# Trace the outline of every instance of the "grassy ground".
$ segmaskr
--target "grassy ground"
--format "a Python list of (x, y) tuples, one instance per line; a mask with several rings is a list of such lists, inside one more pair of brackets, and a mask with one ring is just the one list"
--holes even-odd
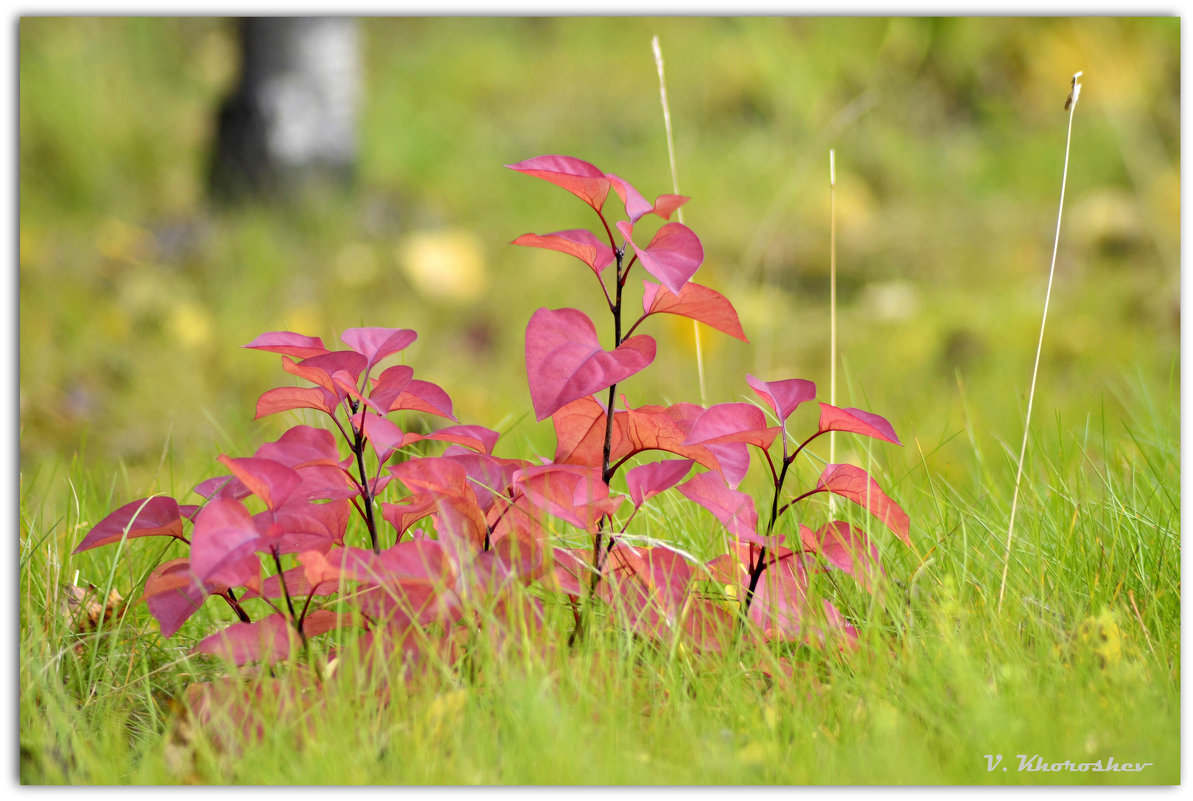
[[(229, 28), (219, 21), (26, 19), (21, 22), (20, 773), (23, 783), (1170, 783), (1179, 782), (1179, 26), (1176, 20), (377, 20), (365, 26), (368, 73), (360, 177), (352, 192), (275, 207), (211, 208), (201, 181), (213, 110), (234, 72)], [(883, 607), (851, 609), (864, 634), (859, 654), (844, 662), (805, 652), (797, 676), (764, 679), (772, 654), (665, 655), (608, 634), (541, 660), (488, 661), (473, 678), (433, 675), (383, 706), (366, 680), (344, 679), (303, 722), (279, 712), (269, 736), (253, 747), (220, 748), (177, 712), (186, 685), (219, 669), (184, 653), (221, 613), (208, 608), (166, 642), (140, 605), (82, 635), (60, 609), (73, 578), (134, 600), (161, 553), (145, 543), (69, 556), (87, 528), (120, 503), (158, 491), (184, 496), (222, 453), (242, 454), (280, 433), (280, 421), (249, 422), (251, 401), (280, 377), (275, 358), (234, 349), (263, 331), (288, 328), (327, 337), (356, 324), (413, 327), (421, 333), (409, 362), (452, 394), (462, 419), (503, 430), (502, 456), (551, 452), (550, 428), (529, 421), (520, 347), (525, 321), (538, 305), (586, 307), (591, 294), (567, 260), (503, 245), (519, 234), (588, 225), (581, 206), (499, 166), (545, 152), (570, 153), (625, 176), (649, 196), (671, 189), (649, 38), (658, 33), (665, 53), (686, 217), (709, 254), (701, 276), (738, 305), (751, 345), (705, 333), (709, 403), (742, 398), (745, 373), (827, 381), (827, 148), (837, 149), (841, 292), (842, 401), (890, 418), (906, 447), (845, 450), (911, 513), (913, 549), (882, 541), (891, 584)], [(1005, 603), (996, 607), (1011, 493), (1059, 187), (1067, 77), (1084, 69), (1061, 250)], [(698, 399), (689, 326), (660, 327), (660, 362), (630, 390), (631, 404)], [(666, 498), (649, 524), (706, 559), (717, 552), (713, 519)], [(475, 290), (432, 294), (415, 277), (428, 248), (471, 266)], [(1020, 772), (1018, 756), (1155, 763), (1141, 774)], [(309, 724), (297, 757), (293, 731)]]

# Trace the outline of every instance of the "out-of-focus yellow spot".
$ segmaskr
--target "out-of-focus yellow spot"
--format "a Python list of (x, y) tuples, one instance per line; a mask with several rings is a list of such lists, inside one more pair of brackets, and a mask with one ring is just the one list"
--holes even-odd
[(312, 304), (303, 304), (291, 308), (284, 317), (284, 326), (286, 330), (309, 336), (317, 336), (323, 327), (323, 317), (320, 309)]
[(362, 243), (354, 242), (345, 246), (335, 258), (334, 267), (336, 275), (343, 284), (350, 287), (360, 287), (371, 283), (376, 280), (379, 273), (379, 267), (378, 260), (372, 248)]
[(189, 302), (182, 302), (173, 308), (168, 317), (168, 329), (175, 340), (185, 347), (193, 349), (201, 347), (210, 342), (214, 325), (208, 311), (200, 305)]
[(109, 259), (133, 262), (144, 261), (152, 258), (156, 250), (156, 243), (152, 234), (145, 229), (128, 224), (116, 218), (110, 217), (101, 222), (95, 232), (95, 245), (102, 255)]
[(417, 291), (425, 297), (452, 304), (463, 305), (479, 299), (486, 288), (486, 271), (479, 239), (472, 232), (456, 229), (417, 232), (406, 237), (398, 246), (396, 254), (398, 262)]

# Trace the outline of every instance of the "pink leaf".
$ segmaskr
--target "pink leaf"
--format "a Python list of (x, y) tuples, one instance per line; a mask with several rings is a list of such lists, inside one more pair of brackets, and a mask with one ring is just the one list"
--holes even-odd
[(221, 584), (210, 584), (205, 588), (193, 573), (188, 558), (179, 558), (159, 565), (147, 578), (142, 598), (146, 603), (152, 616), (158, 621), (163, 637), (171, 637), (201, 606), (208, 595), (226, 591), (227, 587)]
[(282, 553), (294, 553), (310, 550), (327, 550), (336, 545), (342, 545), (352, 506), (347, 499), (342, 498), (330, 503), (291, 502), (277, 512), (264, 512), (253, 517), (259, 531), (268, 530), (271, 524), (277, 524), (283, 533), (270, 545)]
[(717, 471), (709, 471), (698, 475), (677, 488), (685, 497), (710, 511), (735, 538), (749, 542), (762, 543), (763, 539), (757, 532), (757, 524), (758, 520), (753, 498), (745, 493), (729, 488), (722, 476)]
[(396, 399), (406, 390), (413, 379), (414, 372), (411, 367), (404, 365), (396, 365), (386, 369), (374, 380), (368, 403), (375, 409), (383, 414), (388, 412)]
[(877, 549), (862, 530), (843, 521), (834, 521), (814, 531), (806, 526), (800, 524), (800, 537), (804, 546), (809, 552), (822, 554), (831, 565), (851, 575), (868, 590), (873, 591), (875, 576), (883, 573)]
[(403, 499), (397, 503), (382, 503), (382, 517), (393, 526), (397, 532), (399, 540), (411, 525), (431, 514), (436, 508), (435, 496), (429, 492), (421, 492)]
[(446, 457), (423, 457), (392, 465), (387, 468), (411, 493), (429, 493), (435, 496), (443, 496), (447, 495), (462, 496), (471, 492), (467, 480), (467, 471), (463, 465)]
[(523, 492), (531, 503), (550, 514), (586, 530), (593, 530), (600, 518), (612, 514), (623, 498), (610, 498), (608, 486), (601, 479), (600, 468), (550, 464), (519, 470), (514, 477), (514, 486)]
[(719, 469), (730, 487), (736, 488), (744, 478), (749, 468), (749, 454), (746, 445), (753, 445), (763, 450), (768, 449), (781, 429), (767, 426), (765, 415), (758, 407), (745, 403), (725, 403), (712, 406), (701, 414), (693, 423), (683, 444), (690, 446), (697, 445), (707, 448), (717, 460)]
[(881, 416), (853, 408), (838, 408), (822, 402), (819, 426), (820, 432), (835, 431), (844, 431), (861, 434), (901, 445), (890, 423)]
[(645, 317), (657, 313), (666, 313), (686, 317), (703, 323), (744, 342), (748, 342), (734, 308), (726, 298), (710, 288), (690, 282), (684, 284), (678, 296), (659, 284), (644, 280), (643, 308)]
[(196, 652), (229, 659), (239, 666), (252, 662), (261, 662), (271, 665), (287, 658), (291, 649), (291, 637), (293, 630), (288, 620), (279, 613), (248, 623), (234, 623), (223, 630), (205, 638), (196, 647)]
[(235, 476), (255, 495), (263, 500), (269, 508), (275, 509), (281, 506), (298, 488), (302, 483), (302, 479), (296, 471), (280, 463), (270, 459), (250, 457), (234, 458), (222, 455), (217, 459), (232, 471)]
[(453, 413), (451, 399), (443, 389), (430, 382), (415, 379), (410, 381), (405, 388), (390, 404), (388, 411), (408, 410), (421, 412), (446, 418), (454, 421), (456, 419)]
[(626, 481), (628, 490), (635, 507), (639, 507), (648, 499), (674, 486), (686, 476), (694, 462), (690, 459), (668, 460), (641, 465), (626, 472)]
[(780, 429), (768, 426), (765, 414), (757, 406), (742, 402), (716, 404), (702, 413), (693, 423), (684, 444), (689, 445), (704, 445), (733, 442), (754, 445), (765, 450), (772, 444)]
[(205, 583), (218, 582), (230, 587), (240, 586), (257, 587), (260, 574), (260, 563), (254, 552), (262, 538), (251, 516), (238, 500), (215, 499), (209, 502), (197, 515), (192, 540), (190, 558), (191, 566), (198, 578)]
[(608, 244), (600, 242), (592, 232), (586, 229), (572, 229), (546, 235), (524, 234), (515, 239), (511, 244), (553, 250), (571, 255), (585, 263), (598, 275), (610, 264), (614, 261), (615, 256)]
[(386, 587), (394, 586), (401, 581), (418, 580), (442, 586), (451, 585), (453, 569), (448, 552), (440, 542), (429, 539), (407, 539), (377, 554), (368, 549), (348, 548), (337, 551), (342, 560), (339, 567), (345, 577), (365, 584)]
[[(668, 407), (651, 405), (615, 412), (610, 459), (614, 463), (645, 450), (661, 450), (691, 459), (710, 469), (720, 469), (718, 459), (704, 446), (683, 446), (692, 423), (704, 410), (695, 404), (679, 403)], [(552, 418), (557, 435), (556, 464), (602, 465), (606, 410), (600, 402), (590, 397), (575, 401), (560, 409)]]
[(352, 328), (343, 332), (340, 339), (355, 351), (367, 359), (366, 370), (370, 369), (382, 359), (407, 347), (417, 339), (416, 331), (406, 329), (367, 327), (365, 328)]
[[(396, 451), (408, 443), (406, 435), (391, 421), (383, 416), (362, 411), (358, 416), (353, 417), (354, 425), (363, 426), (364, 433), (378, 458), (379, 462), (384, 463)], [(413, 434), (409, 441), (417, 441), (420, 437)]]
[(604, 351), (601, 347), (592, 321), (580, 311), (568, 308), (555, 310), (539, 309), (532, 316), (526, 331), (526, 365), (531, 396), (538, 422), (546, 419), (568, 403), (593, 394), (634, 375), (652, 362), (655, 355), (655, 343), (652, 338), (642, 335), (629, 338), (613, 351)]
[(610, 189), (610, 182), (601, 171), (590, 163), (571, 157), (556, 155), (545, 155), (506, 166), (511, 169), (546, 180), (569, 191), (582, 199), (599, 213)]
[(496, 442), (500, 435), (496, 431), (477, 425), (457, 425), (443, 428), (424, 436), (424, 439), (452, 442), (485, 454), (491, 454)]
[(337, 465), (340, 459), (334, 437), (329, 430), (305, 425), (298, 425), (289, 429), (275, 442), (262, 445), (254, 455), (258, 458), (270, 459), (293, 469), (316, 464)]
[(521, 468), (529, 465), (529, 461), (517, 459), (504, 459), (466, 451), (454, 452), (450, 446), (444, 457), (464, 467), (469, 485), (481, 508), (485, 510), (490, 509), (496, 498), (505, 493), (512, 483), (514, 474)]
[(877, 517), (908, 545), (910, 545), (909, 533), (910, 519), (906, 512), (895, 502), (885, 495), (879, 486), (864, 470), (850, 464), (828, 464), (817, 482), (817, 490), (827, 491), (849, 499), (866, 508)]
[[(231, 475), (211, 477), (201, 482), (194, 488), (194, 492), (207, 499), (224, 498), (239, 500), (250, 496), (251, 492), (239, 480)], [(192, 515), (188, 518), (193, 519)]]
[(789, 379), (769, 382), (758, 379), (751, 375), (747, 375), (746, 380), (749, 385), (761, 399), (767, 403), (781, 422), (785, 422), (800, 404), (815, 397), (816, 389), (814, 382), (802, 379)]
[(665, 220), (669, 220), (671, 216), (677, 209), (685, 204), (690, 198), (684, 196), (672, 194), (662, 194), (657, 197), (652, 212)]
[(342, 398), (347, 396), (333, 378), (333, 375), (342, 371), (348, 375), (350, 383), (354, 385), (360, 374), (365, 368), (367, 362), (366, 357), (354, 351), (336, 351), (303, 359), (300, 363), (284, 356), (282, 363), (285, 371), (311, 382)]
[(629, 240), (644, 268), (677, 296), (682, 292), (683, 287), (700, 266), (704, 257), (702, 246), (696, 234), (681, 223), (673, 222), (665, 223), (656, 233), (646, 248), (640, 248), (631, 240), (632, 225), (620, 220), (617, 225), (619, 231)]
[(608, 173), (605, 177), (609, 179), (613, 189), (623, 202), (631, 223), (635, 223), (643, 216), (653, 210), (653, 206), (630, 184), (612, 173)]
[[(302, 485), (290, 500), (330, 500), (351, 498), (359, 494), (359, 489), (350, 477), (349, 473), (342, 467), (335, 465), (318, 464), (303, 466), (296, 471), (302, 480)], [(379, 490), (376, 486), (373, 491), (375, 495)]]
[(165, 536), (183, 539), (182, 520), (178, 504), (172, 497), (158, 496), (132, 502), (121, 507), (108, 515), (92, 528), (72, 553), (76, 554), (102, 545), (118, 542), (125, 537)]
[(320, 338), (301, 335), (296, 333), (283, 331), (284, 332), (270, 332), (262, 334), (243, 347), (278, 353), (299, 359), (303, 359), (328, 353)]
[(334, 393), (322, 387), (281, 387), (269, 390), (262, 394), (257, 401), (255, 419), (279, 412), (300, 409), (314, 409), (333, 416), (338, 399)]

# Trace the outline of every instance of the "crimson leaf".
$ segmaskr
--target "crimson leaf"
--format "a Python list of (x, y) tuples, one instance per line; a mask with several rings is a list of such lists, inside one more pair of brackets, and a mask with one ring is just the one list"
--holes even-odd
[(150, 536), (166, 536), (183, 539), (182, 519), (178, 504), (172, 497), (158, 496), (128, 503), (108, 515), (92, 528), (72, 553), (76, 554), (99, 546), (119, 541), (126, 536), (130, 538)]

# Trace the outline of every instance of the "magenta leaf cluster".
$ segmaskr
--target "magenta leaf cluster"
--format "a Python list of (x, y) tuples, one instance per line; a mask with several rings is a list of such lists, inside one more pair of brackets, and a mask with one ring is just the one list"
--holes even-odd
[[(185, 555), (160, 564), (146, 580), (143, 598), (165, 637), (173, 636), (211, 597), (219, 597), (236, 619), (199, 641), (194, 650), (242, 664), (274, 664), (309, 650), (312, 639), (334, 630), (358, 630), (364, 653), (412, 666), (427, 660), (453, 660), (477, 636), (500, 645), (529, 634), (551, 641), (545, 602), (554, 596), (572, 610), (569, 644), (582, 637), (595, 607), (608, 608), (635, 634), (717, 651), (741, 635), (845, 649), (858, 637), (856, 627), (826, 598), (810, 601), (810, 577), (828, 571), (844, 571), (866, 591), (877, 592), (884, 573), (877, 547), (864, 530), (844, 520), (803, 521), (828, 507), (801, 503), (824, 492), (856, 503), (905, 543), (910, 543), (910, 518), (864, 470), (849, 464), (827, 464), (812, 487), (792, 495), (784, 490), (797, 458), (819, 436), (836, 430), (901, 445), (890, 423), (874, 413), (820, 402), (818, 427), (800, 442), (787, 427), (797, 407), (815, 402), (816, 386), (808, 380), (744, 378), (756, 402), (631, 406), (618, 390), (655, 360), (656, 341), (638, 329), (655, 314), (679, 315), (746, 342), (736, 310), (723, 294), (692, 281), (704, 261), (704, 249), (693, 230), (669, 218), (688, 198), (664, 193), (650, 203), (628, 182), (577, 158), (546, 155), (508, 166), (576, 195), (596, 213), (599, 229), (520, 235), (513, 244), (567, 253), (589, 267), (610, 312), (611, 336), (603, 341), (593, 320), (575, 308), (538, 309), (526, 325), (524, 354), (530, 402), (538, 421), (550, 420), (557, 442), (551, 460), (498, 457), (499, 432), (456, 420), (449, 394), (392, 360), (417, 339), (414, 331), (397, 328), (353, 328), (341, 333), (342, 350), (329, 348), (317, 337), (282, 331), (264, 333), (244, 347), (281, 355), (282, 369), (299, 383), (269, 389), (256, 402), (256, 417), (298, 411), (324, 425), (297, 424), (249, 456), (220, 456), (221, 473), (195, 486), (196, 504), (156, 495), (121, 506), (88, 531), (74, 553), (135, 538), (163, 537), (180, 542)], [(708, 511), (726, 532), (724, 552), (703, 562), (681, 550), (682, 531), (648, 540), (636, 534), (634, 520), (643, 507), (670, 491)], [(754, 460), (765, 466), (773, 491), (761, 515), (755, 497), (741, 489)], [(626, 293), (635, 266), (643, 270), (641, 304), (629, 304)], [(440, 420), (430, 434), (412, 431), (411, 415)], [(731, 602), (701, 589), (716, 584), (728, 589)], [(618, 197), (617, 216), (605, 216), (609, 195)]]

